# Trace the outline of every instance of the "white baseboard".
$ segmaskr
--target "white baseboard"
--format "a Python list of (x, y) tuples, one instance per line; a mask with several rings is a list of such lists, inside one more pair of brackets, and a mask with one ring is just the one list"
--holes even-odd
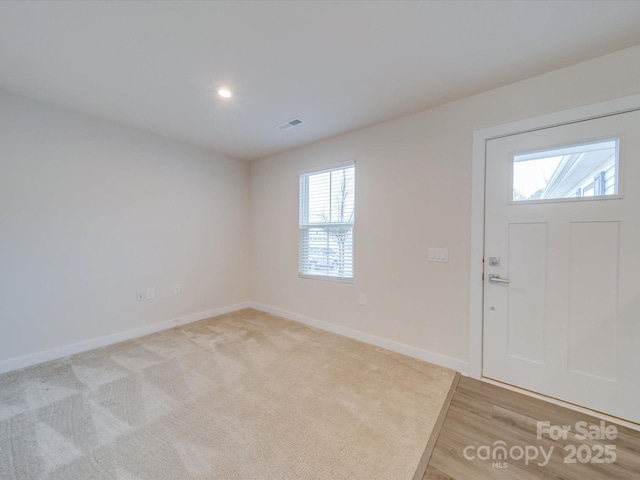
[(192, 314), (145, 326), (52, 349), (45, 351), (0, 361), (0, 374), (72, 355), (176, 327), (204, 319), (247, 308), (253, 308), (317, 328), (367, 343), (438, 365), (455, 370), (468, 376), (469, 364), (451, 357), (421, 349), (380, 337), (287, 311), (255, 302), (246, 301), (241, 303)]
[(165, 330), (197, 321), (250, 307), (252, 303), (247, 301), (237, 304), (188, 315), (149, 325), (113, 334), (80, 342), (45, 351), (0, 361), (0, 374), (83, 352)]
[(469, 367), (468, 363), (451, 357), (421, 349), (380, 337), (312, 318), (259, 303), (251, 302), (250, 304), (251, 308), (262, 311), (298, 322), (370, 344), (431, 363), (455, 370), (465, 375), (468, 375)]

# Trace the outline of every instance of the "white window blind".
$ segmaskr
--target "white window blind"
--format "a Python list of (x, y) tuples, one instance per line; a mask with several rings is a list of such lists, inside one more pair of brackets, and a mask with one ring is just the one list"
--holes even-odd
[(300, 240), (299, 265), (299, 274), (306, 276), (319, 276), (349, 279), (353, 278), (353, 234), (355, 206), (355, 166), (352, 164), (347, 166), (300, 174), (300, 208), (299, 231)]

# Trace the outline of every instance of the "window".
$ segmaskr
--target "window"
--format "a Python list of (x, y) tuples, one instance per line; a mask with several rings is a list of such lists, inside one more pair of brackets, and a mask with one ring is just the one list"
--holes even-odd
[(355, 195), (355, 165), (341, 166), (341, 167), (300, 174), (299, 247), (299, 273), (303, 276), (332, 277), (342, 279), (353, 279), (353, 239)]
[(569, 198), (618, 195), (618, 138), (593, 143), (576, 145), (549, 150), (515, 155), (513, 159), (513, 201), (518, 202), (524, 201)]

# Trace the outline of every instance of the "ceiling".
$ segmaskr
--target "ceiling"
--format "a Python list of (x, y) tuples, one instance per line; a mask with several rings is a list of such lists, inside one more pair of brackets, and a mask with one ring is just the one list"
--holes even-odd
[[(640, 1), (569, 1), (140, 1), (4, 1), (0, 2), (0, 89), (114, 121), (242, 159), (250, 160), (412, 113), (634, 45), (640, 44)], [(297, 117), (306, 123), (283, 132), (275, 126)], [(229, 101), (219, 97), (215, 90), (224, 84), (235, 93)]]

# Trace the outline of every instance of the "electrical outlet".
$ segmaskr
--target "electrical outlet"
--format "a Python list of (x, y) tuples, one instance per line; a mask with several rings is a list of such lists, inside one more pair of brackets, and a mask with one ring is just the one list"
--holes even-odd
[(359, 296), (359, 304), (363, 306), (366, 305), (366, 294), (364, 293), (360, 293)]
[(154, 299), (155, 297), (155, 288), (147, 288), (146, 291), (146, 298), (147, 300)]
[(144, 299), (144, 291), (142, 290), (137, 290), (136, 295), (136, 300), (139, 301), (143, 301)]
[(174, 294), (180, 294), (181, 292), (181, 284), (175, 284), (174, 287)]

